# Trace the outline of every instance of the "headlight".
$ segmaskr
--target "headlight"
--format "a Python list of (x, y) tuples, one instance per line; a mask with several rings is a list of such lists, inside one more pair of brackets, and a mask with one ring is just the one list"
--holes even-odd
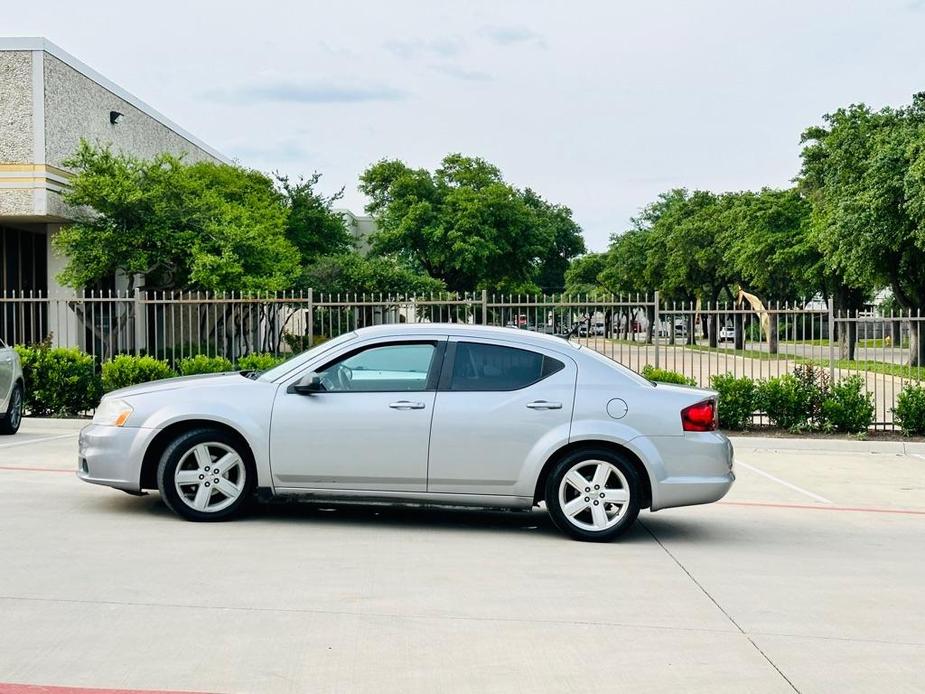
[(104, 398), (96, 410), (92, 421), (95, 424), (122, 427), (133, 412), (133, 408), (126, 401), (118, 399), (106, 399)]

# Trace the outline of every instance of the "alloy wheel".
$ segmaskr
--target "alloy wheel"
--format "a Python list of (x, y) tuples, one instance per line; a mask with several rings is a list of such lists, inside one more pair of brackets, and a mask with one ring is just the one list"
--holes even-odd
[(559, 485), (558, 498), (560, 507), (564, 515), (569, 522), (580, 529), (593, 532), (607, 530), (620, 522), (629, 507), (630, 497), (630, 487), (626, 478), (616, 465), (606, 461), (592, 459), (578, 462), (563, 476)]
[(18, 429), (22, 418), (22, 411), (23, 403), (21, 390), (18, 388), (14, 388), (12, 395), (12, 400), (9, 412), (9, 425), (14, 430)]
[(175, 470), (174, 483), (180, 499), (188, 506), (197, 511), (207, 513), (221, 511), (235, 502), (244, 491), (246, 480), (246, 468), (239, 454), (226, 444), (215, 442), (208, 442), (195, 445), (182, 457)]

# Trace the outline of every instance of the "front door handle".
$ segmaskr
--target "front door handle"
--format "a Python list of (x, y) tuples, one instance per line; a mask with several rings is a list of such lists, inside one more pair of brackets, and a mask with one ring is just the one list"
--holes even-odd
[(401, 410), (417, 410), (425, 408), (425, 403), (421, 402), (415, 402), (402, 400), (402, 401), (393, 402), (388, 405), (389, 408)]
[(528, 408), (537, 410), (541, 410), (562, 409), (562, 402), (553, 402), (541, 400), (537, 400), (529, 403), (525, 406)]

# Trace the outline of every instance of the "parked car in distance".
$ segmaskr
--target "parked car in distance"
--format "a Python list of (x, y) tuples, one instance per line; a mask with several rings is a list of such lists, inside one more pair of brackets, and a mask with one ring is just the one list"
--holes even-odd
[(11, 435), (18, 432), (22, 419), (24, 398), (24, 380), (19, 356), (13, 348), (0, 340), (0, 435)]
[(263, 373), (219, 374), (157, 381), (108, 393), (79, 439), (78, 474), (83, 480), (135, 493), (156, 488), (168, 506), (188, 521), (224, 520), (240, 513), (251, 497), (298, 496), (323, 499), (526, 509), (544, 503), (555, 524), (574, 539), (608, 541), (629, 529), (641, 508), (659, 509), (712, 502), (724, 496), (734, 480), (732, 445), (717, 429), (717, 401), (715, 392), (651, 382), (594, 351), (552, 336), (526, 331), (454, 324), (402, 324), (364, 328), (330, 340)]
[(724, 325), (720, 330), (718, 336), (718, 342), (733, 342), (735, 339), (735, 330), (733, 326), (729, 325)]

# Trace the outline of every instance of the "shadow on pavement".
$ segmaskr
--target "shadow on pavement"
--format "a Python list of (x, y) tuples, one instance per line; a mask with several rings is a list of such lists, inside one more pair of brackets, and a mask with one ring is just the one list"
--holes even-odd
[[(394, 506), (372, 503), (329, 502), (302, 500), (286, 500), (266, 503), (254, 503), (244, 516), (231, 523), (311, 524), (320, 529), (329, 526), (368, 528), (389, 528), (449, 531), (479, 531), (527, 534), (538, 536), (565, 537), (555, 526), (543, 507), (525, 511), (511, 511), (429, 506)], [(728, 542), (728, 531), (720, 520), (706, 522), (702, 519), (683, 518), (677, 515), (660, 517), (644, 510), (639, 520), (618, 542), (622, 544), (652, 542), (650, 530), (662, 541), (709, 541), (722, 538)], [(108, 498), (99, 500), (99, 509), (116, 514), (143, 514), (182, 523), (163, 503), (157, 493), (150, 493), (142, 497), (114, 494)]]

